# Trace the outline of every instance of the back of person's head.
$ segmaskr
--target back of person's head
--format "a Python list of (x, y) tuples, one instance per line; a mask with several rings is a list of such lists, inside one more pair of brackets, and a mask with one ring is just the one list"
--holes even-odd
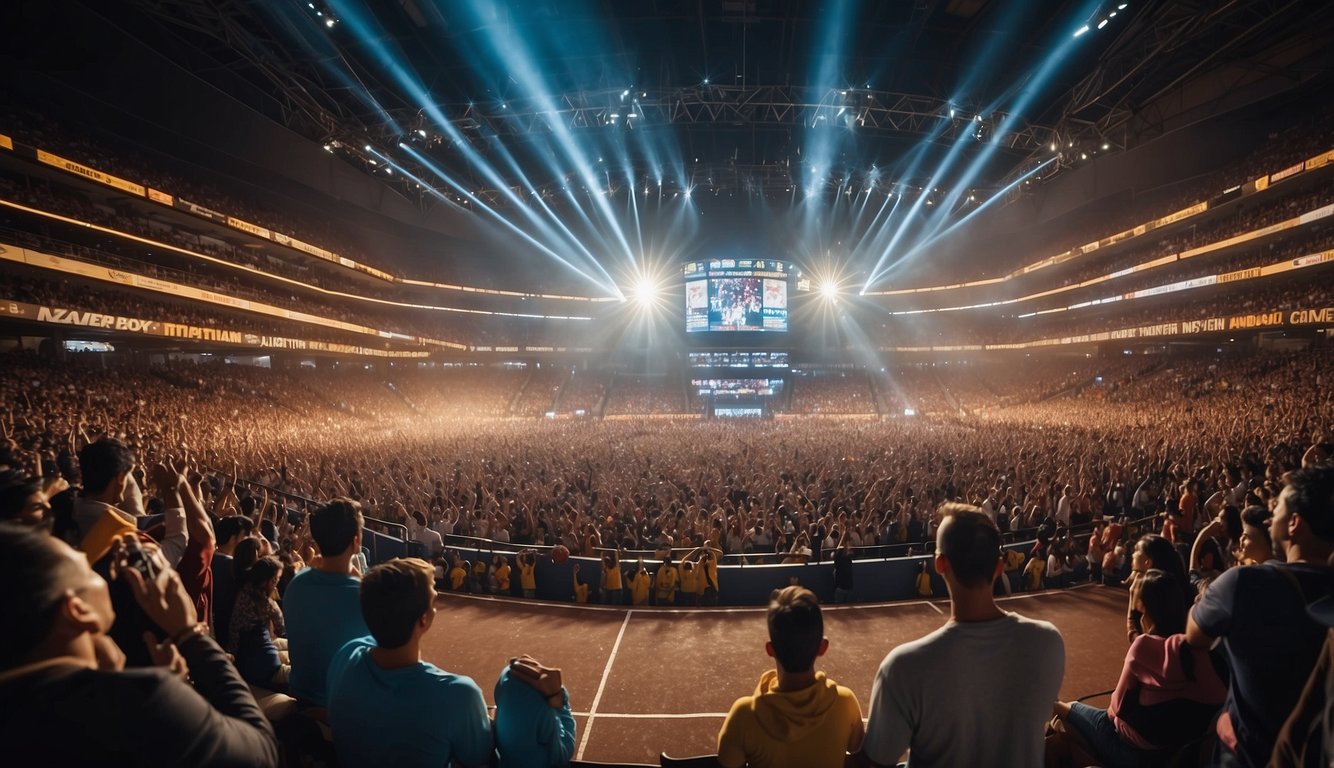
[(247, 538), (255, 528), (252, 520), (242, 515), (232, 515), (220, 519), (214, 526), (216, 541), (225, 545), (235, 537)]
[(1185, 632), (1187, 611), (1181, 597), (1182, 586), (1173, 574), (1157, 568), (1151, 568), (1144, 573), (1140, 581), (1140, 598), (1143, 605), (1143, 611), (1152, 620), (1152, 634), (1163, 637)]
[(134, 465), (134, 455), (131, 449), (123, 442), (114, 438), (104, 438), (86, 445), (79, 451), (79, 461), (84, 492), (95, 494), (104, 492), (119, 474), (128, 472)]
[(360, 503), (345, 497), (339, 497), (334, 499), (310, 515), (310, 531), (322, 556), (335, 557), (346, 552), (363, 528), (363, 517)]
[(239, 576), (239, 585), (243, 588), (252, 588), (259, 589), (283, 572), (283, 564), (276, 556), (266, 556), (259, 558)]
[(1285, 476), (1284, 503), (1290, 515), (1299, 515), (1308, 526), (1314, 536), (1327, 542), (1334, 542), (1334, 466), (1324, 465), (1315, 465), (1292, 472)]
[(63, 605), (67, 590), (77, 589), (81, 575), (77, 563), (63, 551), (57, 541), (44, 531), (0, 522), (0, 561), (5, 567), (5, 588), (0, 591), (0, 616), (4, 617), (6, 628), (0, 635), (0, 672), (26, 663), (49, 633)]
[(260, 558), (260, 541), (255, 538), (246, 538), (237, 544), (233, 554), (232, 571), (234, 580), (239, 583), (244, 579), (246, 574), (250, 569)]
[(978, 587), (992, 584), (1000, 557), (1000, 533), (990, 516), (976, 506), (958, 503), (946, 503), (939, 508), (938, 514), (942, 521), (937, 532), (937, 555), (948, 560), (950, 568), (959, 584), (966, 587)]
[(808, 589), (798, 586), (790, 586), (772, 591), (767, 614), (768, 633), (774, 657), (783, 670), (790, 673), (797, 673), (811, 670), (818, 655), (824, 638), (822, 613), (816, 595)]
[(1181, 559), (1175, 547), (1170, 540), (1160, 535), (1150, 533), (1142, 535), (1138, 541), (1137, 546), (1143, 555), (1151, 561), (1153, 568), (1166, 571), (1175, 575), (1183, 569)]
[(386, 649), (401, 648), (411, 639), (416, 622), (432, 607), (432, 591), (434, 580), (434, 571), (430, 564), (418, 558), (397, 558), (371, 568), (361, 581), (360, 600), (363, 617), (378, 646)]

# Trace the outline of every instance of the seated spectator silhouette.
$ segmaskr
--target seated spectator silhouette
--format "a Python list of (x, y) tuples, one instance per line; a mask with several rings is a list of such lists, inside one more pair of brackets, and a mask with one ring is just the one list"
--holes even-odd
[(511, 661), (501, 673), (494, 690), (494, 699), (496, 703), (495, 735), (501, 768), (553, 768), (566, 765), (574, 755), (576, 728), (569, 704), (569, 695), (562, 683), (561, 670), (546, 667), (532, 657), (524, 655)]
[(1289, 474), (1275, 508), (1270, 534), (1277, 559), (1255, 565), (1229, 569), (1214, 580), (1191, 612), (1186, 634), (1192, 645), (1209, 649), (1220, 637), (1226, 640), (1221, 647), (1231, 670), (1226, 706), (1216, 725), (1219, 740), (1214, 755), (1215, 764), (1227, 766), (1264, 765), (1269, 759), (1284, 721), (1295, 706), (1325, 642), (1326, 629), (1309, 615), (1306, 606), (1327, 594), (1326, 561), (1334, 551), (1334, 467), (1309, 467)]
[[(169, 640), (160, 644), (151, 634), (137, 640), (148, 649), (156, 666), (126, 670), (124, 652), (106, 633), (115, 618), (106, 581), (89, 567), (85, 556), (43, 532), (0, 524), (0, 561), (6, 565), (6, 587), (0, 595), (0, 611), (8, 627), (0, 636), (0, 728), (6, 746), (5, 759), (13, 765), (117, 765), (277, 766), (275, 733), (224, 652), (197, 621), (194, 606), (177, 576), (154, 549), (134, 551), (146, 565), (131, 565), (125, 545), (116, 543), (116, 569), (143, 610)], [(150, 572), (146, 580), (138, 567)]]
[(250, 684), (280, 691), (286, 689), (290, 673), (286, 648), (284, 615), (276, 600), (277, 586), (284, 569), (280, 560), (273, 556), (260, 558), (240, 575), (236, 599), (230, 624), (230, 632), (227, 649), (235, 656), (237, 666), (245, 680)]
[(304, 708), (324, 707), (326, 703), (326, 676), (335, 653), (350, 640), (370, 634), (361, 611), (359, 592), (360, 581), (352, 574), (352, 560), (361, 548), (363, 520), (360, 504), (348, 498), (337, 498), (310, 515), (310, 530), (320, 553), (310, 567), (295, 576), (286, 589), (283, 607), (287, 625), (290, 662), (289, 691)]
[(1049, 754), (1048, 766), (1057, 758), (1059, 764), (1081, 766), (1094, 764), (1116, 768), (1162, 763), (1171, 757), (1171, 750), (1182, 746), (1203, 735), (1226, 696), (1226, 687), (1215, 672), (1207, 650), (1190, 646), (1184, 634), (1186, 614), (1174, 576), (1162, 570), (1150, 569), (1140, 578), (1137, 603), (1144, 632), (1132, 641), (1108, 709), (1104, 710), (1078, 702), (1057, 702), (1053, 714), (1064, 723), (1064, 737), (1054, 741), (1072, 748), (1063, 755)]
[(347, 768), (362, 766), (447, 766), (453, 761), (463, 766), (485, 766), (494, 754), (491, 725), (481, 691), (472, 679), (452, 674), (420, 659), (421, 639), (430, 628), (436, 615), (434, 573), (430, 564), (416, 558), (402, 558), (377, 565), (366, 574), (360, 586), (360, 606), (372, 637), (357, 638), (345, 644), (334, 656), (328, 673), (328, 717), (340, 766)]
[(775, 668), (762, 674), (753, 695), (740, 698), (733, 705), (718, 736), (718, 761), (724, 767), (801, 765), (806, 766), (842, 766), (847, 752), (857, 752), (864, 735), (860, 707), (853, 692), (815, 671), (815, 660), (826, 653), (829, 644), (823, 633), (823, 618), (815, 593), (794, 585), (773, 592), (767, 614), (769, 640), (765, 646), (766, 653), (775, 659)]
[(951, 619), (934, 633), (892, 649), (880, 667), (873, 683), (864, 755), (877, 766), (893, 766), (907, 748), (915, 765), (1040, 765), (1043, 758), (1043, 732), (1063, 676), (1065, 660), (1063, 638), (1053, 625), (1004, 611), (993, 601), (992, 584), (1003, 568), (999, 531), (986, 513), (972, 505), (946, 504), (940, 508), (941, 523), (937, 531), (935, 567), (949, 587)]
[(254, 526), (253, 521), (241, 515), (234, 515), (219, 519), (215, 525), (217, 546), (212, 558), (213, 600), (213, 635), (223, 643), (229, 638), (230, 620), (236, 597), (236, 583), (233, 573), (233, 557), (238, 544), (251, 536)]

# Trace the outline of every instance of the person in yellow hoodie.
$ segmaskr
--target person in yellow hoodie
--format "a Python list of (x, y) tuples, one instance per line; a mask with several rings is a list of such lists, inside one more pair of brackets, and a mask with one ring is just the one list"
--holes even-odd
[(655, 605), (673, 605), (675, 601), (675, 595), (678, 577), (677, 567), (672, 563), (672, 559), (670, 555), (663, 558), (662, 563), (657, 570), (655, 577)]
[(815, 660), (826, 652), (829, 644), (823, 633), (823, 619), (816, 595), (804, 587), (790, 586), (773, 592), (767, 614), (769, 640), (765, 646), (766, 653), (776, 661), (775, 668), (762, 674), (754, 694), (740, 698), (733, 705), (718, 735), (718, 763), (725, 768), (757, 767), (762, 768), (814, 768), (843, 766), (846, 754), (859, 751), (864, 734), (861, 710), (854, 692), (814, 670)]
[(648, 604), (651, 582), (651, 577), (644, 565), (643, 557), (639, 557), (636, 569), (631, 577), (629, 585), (632, 603), (635, 606), (642, 606)]

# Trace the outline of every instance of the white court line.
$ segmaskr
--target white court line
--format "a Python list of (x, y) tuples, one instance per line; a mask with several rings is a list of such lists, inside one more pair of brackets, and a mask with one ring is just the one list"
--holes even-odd
[(942, 615), (945, 613), (939, 606), (932, 602), (927, 602), (927, 606), (928, 605)]
[(623, 621), (609, 656), (600, 682), (587, 716), (588, 717), (575, 759), (582, 760), (591, 731), (591, 727), (595, 718), (598, 705), (619, 649), (619, 646), (631, 616), (635, 611), (627, 610)]

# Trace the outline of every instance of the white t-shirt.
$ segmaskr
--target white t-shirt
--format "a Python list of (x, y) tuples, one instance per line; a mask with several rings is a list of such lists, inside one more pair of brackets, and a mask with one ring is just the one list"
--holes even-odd
[(1056, 701), (1064, 671), (1064, 644), (1060, 633), (1052, 624), (1008, 613), (1002, 618), (985, 622), (950, 622), (923, 638), (895, 647), (881, 665), (873, 683), (864, 751), (878, 765), (894, 765), (906, 748), (910, 750), (909, 766), (1039, 766), (1043, 765), (1044, 728)]

